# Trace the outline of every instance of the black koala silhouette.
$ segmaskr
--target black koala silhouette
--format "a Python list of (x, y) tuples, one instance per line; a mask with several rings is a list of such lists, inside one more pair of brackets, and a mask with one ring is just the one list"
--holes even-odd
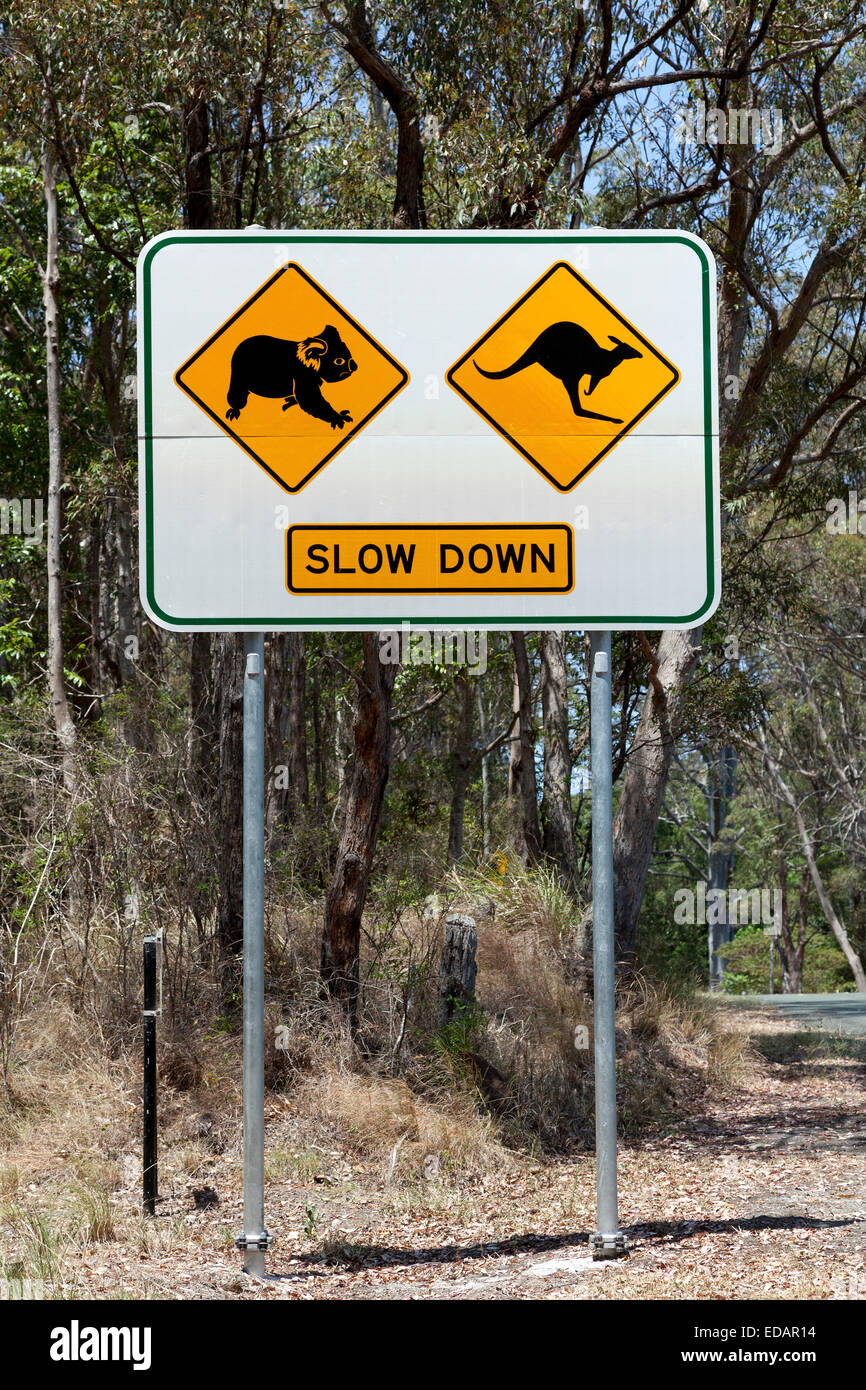
[(336, 412), (321, 394), (323, 383), (331, 384), (345, 380), (357, 370), (357, 365), (335, 327), (327, 325), (320, 334), (296, 342), (265, 335), (247, 338), (239, 344), (232, 355), (230, 384), (228, 389), (226, 419), (236, 420), (247, 403), (250, 393), (269, 398), (284, 398), (283, 411), (296, 404), (307, 414), (341, 430), (352, 418), (348, 411)]
[(643, 356), (640, 352), (612, 335), (608, 335), (615, 346), (608, 349), (597, 343), (588, 331), (574, 322), (564, 321), (552, 325), (543, 331), (530, 346), (511, 366), (499, 371), (487, 371), (474, 362), (476, 369), (484, 376), (491, 379), (503, 379), (537, 363), (563, 383), (576, 416), (616, 423), (622, 420), (586, 410), (581, 402), (579, 390), (583, 376), (590, 377), (586, 395), (590, 395), (601, 380), (605, 378), (624, 360)]

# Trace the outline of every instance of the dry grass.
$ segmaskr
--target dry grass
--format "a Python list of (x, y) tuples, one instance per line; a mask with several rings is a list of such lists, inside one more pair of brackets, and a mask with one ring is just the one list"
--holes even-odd
[(378, 1160), (380, 1172), (387, 1183), (412, 1182), (429, 1175), (432, 1167), (439, 1178), (456, 1183), (470, 1181), (509, 1161), (497, 1139), (493, 1119), (474, 1105), (471, 1095), (453, 1095), (448, 1106), (434, 1104), (412, 1092), (404, 1080), (331, 1074), (310, 1083), (305, 1100), (330, 1128), (331, 1137), (339, 1139), (349, 1152), (360, 1158)]
[[(322, 1195), (361, 1186), (396, 1220), (434, 1212), (451, 1222), (468, 1217), (479, 1194), (523, 1181), (529, 1164), (590, 1152), (592, 1141), (592, 1007), (585, 983), (586, 909), (569, 901), (552, 875), (510, 868), (504, 878), (452, 881), (434, 910), (373, 905), (366, 925), (362, 957), (364, 992), (361, 1036), (354, 1041), (340, 1011), (324, 1007), (318, 991), (319, 904), (293, 904), (268, 920), (269, 984), (266, 1061), (269, 1185), (294, 1192), (296, 1238), (347, 1260), (352, 1241), (321, 1223)], [(102, 1011), (97, 1005), (114, 978), (118, 936), (93, 930), (87, 948), (99, 989), (68, 989), (67, 961), (46, 966), (16, 1024), (8, 1103), (0, 1105), (0, 1278), (36, 1281), (52, 1297), (87, 1297), (98, 1276), (101, 1296), (118, 1296), (133, 1277), (137, 1291), (153, 1297), (169, 1255), (196, 1268), (196, 1242), (206, 1238), (210, 1268), (230, 1267), (241, 1175), (241, 1039), (236, 1017), (220, 1015), (206, 971), (188, 987), (180, 973), (181, 945), (168, 936), (174, 990), (187, 1001), (160, 1024), (160, 1189), (168, 1215), (149, 1223), (140, 1216), (140, 1058), (137, 1014), (122, 1025), (122, 1000)], [(754, 1064), (745, 1035), (725, 1029), (713, 1010), (637, 981), (621, 997), (617, 1017), (620, 1108), (625, 1136), (640, 1137), (711, 1091), (730, 1092)], [(437, 1033), (437, 965), (443, 914), (455, 907), (475, 913), (479, 928), (477, 1013), (464, 1031)], [(193, 1188), (217, 1187), (221, 1204), (212, 1218), (194, 1210)], [(152, 1272), (153, 1286), (132, 1271), (143, 1261)]]

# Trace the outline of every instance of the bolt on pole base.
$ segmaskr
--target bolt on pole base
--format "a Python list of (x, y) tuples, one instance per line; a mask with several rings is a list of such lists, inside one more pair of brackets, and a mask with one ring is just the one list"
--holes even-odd
[(264, 1277), (265, 1273), (265, 1252), (272, 1248), (275, 1239), (264, 1229), (259, 1235), (240, 1234), (235, 1240), (235, 1247), (244, 1253), (243, 1272), (253, 1276)]
[(628, 1255), (628, 1245), (626, 1237), (622, 1230), (611, 1233), (595, 1232), (590, 1239), (590, 1244), (593, 1260), (600, 1260), (621, 1258)]

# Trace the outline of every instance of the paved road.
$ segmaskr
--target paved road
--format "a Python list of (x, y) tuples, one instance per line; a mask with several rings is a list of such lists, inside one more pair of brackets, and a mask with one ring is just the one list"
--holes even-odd
[(780, 1008), (785, 1016), (795, 1021), (804, 1028), (822, 1028), (866, 1037), (866, 993), (839, 993), (839, 994), (757, 995), (739, 996), (743, 1003)]

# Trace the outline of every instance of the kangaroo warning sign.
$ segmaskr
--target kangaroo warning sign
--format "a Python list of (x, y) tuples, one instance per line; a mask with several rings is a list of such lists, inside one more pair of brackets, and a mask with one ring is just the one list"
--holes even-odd
[(139, 386), (141, 600), (155, 623), (178, 630), (429, 627), (468, 628), (656, 628), (696, 626), (714, 610), (720, 595), (714, 262), (702, 240), (681, 232), (295, 232), (252, 229), (245, 232), (171, 232), (152, 240), (139, 257)]
[[(570, 491), (680, 380), (679, 370), (566, 262), (553, 265), (447, 372), (447, 381), (560, 491)], [(506, 363), (498, 368), (483, 364)]]

